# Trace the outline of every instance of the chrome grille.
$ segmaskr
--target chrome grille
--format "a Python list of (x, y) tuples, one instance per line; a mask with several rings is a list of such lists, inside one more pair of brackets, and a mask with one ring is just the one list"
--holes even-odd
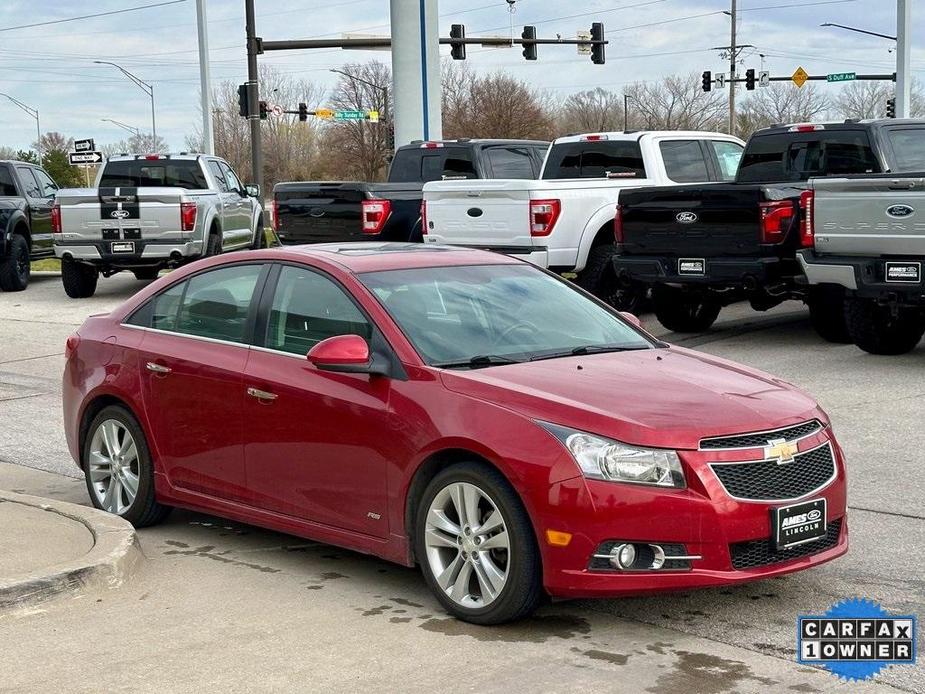
[(739, 499), (759, 501), (774, 501), (796, 499), (807, 495), (823, 487), (835, 477), (835, 464), (831, 445), (827, 443), (819, 447), (794, 456), (793, 462), (779, 463), (777, 459), (734, 463), (711, 463), (710, 466), (730, 496)]
[(762, 447), (767, 446), (770, 440), (781, 439), (790, 442), (810, 435), (820, 430), (823, 425), (817, 420), (811, 420), (794, 426), (768, 431), (702, 439), (700, 443), (700, 450), (713, 450)]
[(827, 524), (825, 537), (790, 548), (779, 550), (775, 549), (770, 538), (761, 540), (736, 543), (729, 546), (730, 555), (733, 567), (738, 570), (763, 566), (779, 563), (825, 551), (837, 545), (843, 520), (839, 518)]

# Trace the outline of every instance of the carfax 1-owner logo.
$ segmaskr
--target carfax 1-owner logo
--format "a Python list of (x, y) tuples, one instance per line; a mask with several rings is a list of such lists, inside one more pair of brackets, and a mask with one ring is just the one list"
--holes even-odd
[(912, 615), (896, 615), (888, 613), (878, 603), (865, 599), (852, 598), (836, 604), (822, 616), (799, 616), (797, 624), (797, 645), (798, 663), (810, 665), (822, 665), (836, 675), (847, 680), (863, 680), (871, 678), (888, 665), (913, 665), (916, 660), (916, 617)]

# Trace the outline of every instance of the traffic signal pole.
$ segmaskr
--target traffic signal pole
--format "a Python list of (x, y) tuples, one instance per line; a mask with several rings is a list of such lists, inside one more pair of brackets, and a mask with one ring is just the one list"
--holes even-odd
[(911, 82), (912, 78), (911, 65), (911, 10), (912, 0), (897, 0), (897, 62), (895, 99), (896, 117), (901, 118), (911, 117)]
[(248, 79), (247, 85), (248, 91), (248, 111), (247, 118), (249, 122), (251, 139), (252, 181), (263, 190), (263, 159), (262, 155), (258, 84), (259, 80), (257, 56), (258, 49), (255, 25), (255, 0), (245, 0)]

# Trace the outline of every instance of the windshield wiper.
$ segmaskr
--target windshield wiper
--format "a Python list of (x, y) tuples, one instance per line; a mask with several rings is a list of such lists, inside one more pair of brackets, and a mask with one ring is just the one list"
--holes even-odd
[(523, 363), (523, 360), (516, 359), (497, 355), (478, 355), (466, 360), (455, 362), (439, 362), (432, 365), (441, 368), (480, 368), (492, 366)]
[(650, 349), (650, 345), (630, 346), (604, 345), (582, 345), (566, 351), (542, 354), (531, 357), (530, 361), (534, 361), (572, 356), (577, 356), (602, 353), (632, 351)]

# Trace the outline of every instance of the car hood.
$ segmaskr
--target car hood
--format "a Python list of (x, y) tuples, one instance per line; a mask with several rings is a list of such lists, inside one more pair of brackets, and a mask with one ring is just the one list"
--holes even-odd
[(812, 397), (786, 382), (759, 371), (729, 361), (676, 347), (572, 357), (462, 371), (443, 371), (442, 380), (449, 390), (504, 406), (527, 417), (595, 433), (635, 445), (696, 450), (702, 437), (776, 429), (813, 418), (828, 421)]

